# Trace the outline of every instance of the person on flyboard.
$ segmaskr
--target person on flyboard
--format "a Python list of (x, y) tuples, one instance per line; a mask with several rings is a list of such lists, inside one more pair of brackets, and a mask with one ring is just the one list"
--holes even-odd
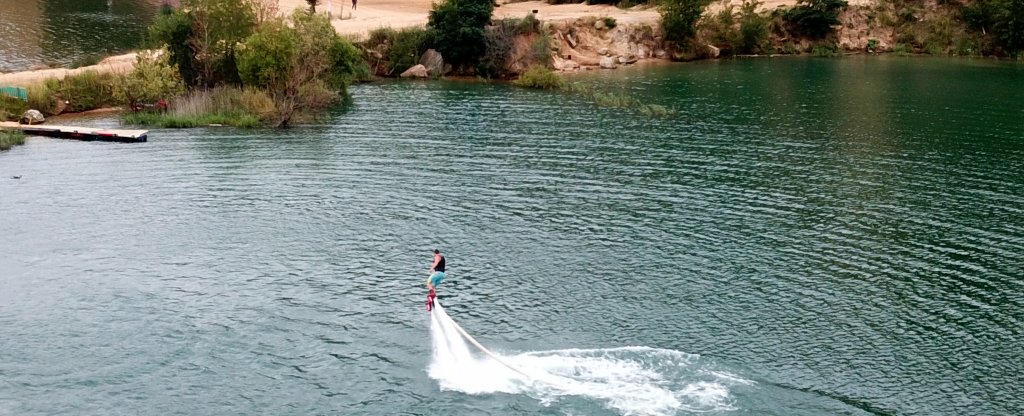
[(439, 249), (434, 249), (434, 258), (432, 266), (430, 270), (430, 274), (426, 282), (426, 287), (429, 289), (427, 301), (427, 310), (430, 311), (433, 309), (434, 301), (436, 297), (436, 286), (442, 282), (445, 277), (446, 264), (445, 257), (441, 255)]

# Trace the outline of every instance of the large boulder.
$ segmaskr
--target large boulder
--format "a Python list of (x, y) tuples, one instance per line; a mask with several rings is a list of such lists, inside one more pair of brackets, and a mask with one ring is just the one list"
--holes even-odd
[(616, 58), (608, 56), (603, 56), (599, 62), (599, 66), (604, 69), (614, 69), (617, 67)]
[(25, 112), (22, 116), (20, 120), (22, 124), (37, 124), (44, 123), (45, 119), (42, 113), (34, 109), (30, 109)]
[(429, 73), (426, 67), (422, 64), (418, 64), (412, 67), (411, 67), (401, 74), (400, 73), (400, 77), (405, 78), (429, 78)]
[(442, 55), (434, 49), (429, 49), (424, 52), (419, 61), (419, 64), (425, 66), (430, 77), (438, 77), (444, 74), (445, 70), (445, 64)]

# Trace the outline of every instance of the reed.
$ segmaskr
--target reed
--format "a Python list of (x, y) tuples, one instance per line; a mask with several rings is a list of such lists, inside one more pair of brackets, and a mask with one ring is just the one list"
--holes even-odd
[(252, 88), (219, 87), (207, 90), (193, 90), (171, 101), (170, 109), (164, 113), (139, 112), (126, 114), (122, 118), (123, 124), (157, 126), (167, 128), (186, 128), (210, 125), (226, 125), (246, 128), (257, 127), (272, 119), (276, 113), (276, 108), (271, 98), (261, 90)]
[(25, 143), (25, 135), (23, 132), (15, 130), (0, 130), (0, 150), (8, 150), (16, 145), (21, 145)]

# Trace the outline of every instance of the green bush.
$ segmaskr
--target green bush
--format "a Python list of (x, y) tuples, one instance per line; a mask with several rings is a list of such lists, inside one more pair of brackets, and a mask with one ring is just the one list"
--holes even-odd
[(70, 75), (61, 80), (60, 94), (63, 99), (69, 102), (68, 109), (72, 112), (78, 112), (102, 108), (116, 104), (113, 93), (116, 75), (109, 73), (100, 73), (94, 70), (88, 70), (75, 75)]
[(815, 39), (821, 39), (831, 32), (831, 26), (839, 24), (838, 15), (840, 11), (846, 8), (848, 4), (846, 0), (800, 0), (797, 6), (785, 12), (785, 18), (795, 33)]
[(458, 70), (465, 71), (477, 64), (486, 51), (486, 33), (485, 28), (489, 24), (494, 6), (494, 0), (447, 0), (442, 3), (435, 4), (430, 12), (427, 26), (431, 33), (431, 44), (441, 53), (445, 60)]
[(485, 77), (496, 78), (507, 78), (510, 74), (510, 70), (507, 66), (515, 46), (515, 39), (519, 32), (519, 19), (500, 19), (485, 32), (485, 53), (480, 59), (477, 69), (477, 74)]
[(700, 18), (704, 8), (708, 4), (709, 0), (662, 0), (660, 9), (661, 19), (661, 25), (665, 40), (680, 45), (687, 43), (693, 38), (696, 32), (696, 24)]
[[(377, 60), (371, 57), (371, 65), (376, 68), (376, 72), (389, 75), (395, 75), (417, 64), (422, 53), (428, 48), (429, 34), (427, 30), (421, 28), (411, 27), (399, 31), (389, 28), (383, 28), (374, 30), (369, 33), (368, 39), (364, 44), (371, 50), (375, 50), (380, 53), (381, 58)], [(445, 61), (449, 58), (444, 56)]]
[(236, 84), (240, 82), (235, 62), (235, 47), (251, 34), (257, 26), (257, 4), (249, 0), (182, 0), (182, 7), (174, 11), (164, 8), (149, 30), (149, 43), (157, 45), (165, 45), (171, 54), (171, 62), (178, 66), (179, 72), (189, 86), (201, 85), (209, 87), (225, 83)]
[(132, 71), (115, 77), (113, 91), (114, 99), (120, 103), (132, 107), (140, 103), (153, 103), (163, 99), (169, 99), (184, 92), (185, 86), (176, 68), (169, 63), (167, 54), (157, 55), (143, 52), (137, 55), (135, 66)]
[(976, 0), (963, 8), (961, 14), (962, 19), (973, 29), (990, 33), (997, 46), (1010, 54), (1016, 54), (1024, 50), (1024, 0)]
[(0, 130), (0, 150), (8, 150), (16, 145), (23, 145), (25, 142), (25, 135), (23, 132), (16, 130)]
[(617, 22), (615, 18), (613, 17), (602, 17), (601, 19), (603, 22), (606, 28), (611, 29), (616, 27), (617, 26)]
[(544, 66), (538, 65), (533, 65), (526, 70), (513, 84), (521, 87), (537, 89), (561, 89), (564, 85), (564, 81), (556, 74)]
[(867, 51), (872, 53), (876, 52), (877, 49), (879, 45), (879, 40), (877, 39), (873, 38), (869, 39), (866, 47)]
[(33, 84), (28, 86), (28, 104), (29, 108), (35, 109), (47, 116), (55, 114), (56, 110), (56, 102), (54, 95), (59, 91), (60, 85), (56, 79), (50, 79), (40, 84)]
[(25, 101), (4, 95), (0, 95), (0, 121), (17, 121), (25, 111), (29, 109), (28, 105)]
[(825, 43), (813, 45), (811, 53), (815, 56), (818, 57), (835, 57), (840, 55), (840, 51), (838, 46), (835, 42)]
[(747, 54), (760, 53), (768, 47), (769, 41), (769, 22), (767, 18), (758, 14), (755, 10), (761, 3), (756, 1), (745, 1), (741, 7), (739, 38), (737, 49), (738, 53)]

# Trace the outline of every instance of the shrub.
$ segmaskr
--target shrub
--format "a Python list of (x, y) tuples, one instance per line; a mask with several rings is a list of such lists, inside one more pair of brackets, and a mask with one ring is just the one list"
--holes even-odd
[(16, 130), (0, 130), (0, 150), (8, 150), (16, 145), (23, 145), (25, 141), (25, 135), (23, 132)]
[(963, 19), (969, 26), (975, 29), (991, 33), (997, 45), (1010, 54), (1016, 54), (1024, 49), (1024, 0), (975, 0), (970, 5), (963, 7), (961, 15)]
[(431, 43), (454, 68), (465, 70), (477, 64), (486, 50), (485, 28), (490, 21), (494, 5), (493, 0), (449, 0), (435, 5), (430, 12), (427, 26), (431, 33)]
[(337, 91), (344, 89), (346, 80), (354, 75), (350, 71), (356, 63), (346, 61), (358, 54), (354, 51), (346, 51), (350, 45), (338, 36), (325, 16), (295, 11), (287, 22), (282, 19), (270, 20), (261, 25), (255, 33), (247, 38), (238, 53), (239, 75), (247, 85), (265, 88), (274, 101), (277, 112), (276, 126), (286, 126), (295, 114), (307, 109), (320, 110), (339, 99)]
[(161, 99), (168, 99), (184, 92), (185, 86), (176, 68), (169, 63), (167, 54), (159, 55), (148, 53), (138, 53), (135, 66), (131, 72), (116, 76), (113, 91), (114, 99), (133, 108), (137, 103), (155, 102)]
[(729, 55), (733, 53), (734, 46), (738, 41), (739, 35), (735, 27), (734, 8), (732, 5), (726, 5), (718, 12), (712, 15), (703, 16), (697, 24), (702, 38), (721, 49), (721, 55)]
[[(544, 66), (550, 64), (551, 54), (550, 48), (551, 42), (550, 37), (545, 33), (541, 33), (539, 21), (531, 15), (521, 19), (509, 18), (497, 20), (485, 31), (485, 53), (480, 59), (477, 69), (478, 75), (496, 78), (507, 78), (514, 74), (513, 66), (520, 68), (536, 64)], [(519, 52), (523, 56), (516, 56), (516, 37), (534, 35), (528, 50)]]
[(846, 8), (848, 4), (846, 0), (799, 0), (798, 5), (786, 12), (785, 18), (790, 24), (794, 32), (815, 39), (820, 39), (832, 31), (831, 26), (839, 24), (838, 15), (841, 10)]
[(25, 111), (29, 109), (28, 104), (22, 100), (4, 95), (0, 95), (0, 121), (17, 121)]
[(661, 25), (664, 35), (666, 41), (675, 43), (680, 45), (689, 42), (695, 34), (695, 25), (700, 18), (704, 8), (708, 4), (708, 0), (662, 0), (660, 12), (661, 16)]
[(530, 13), (523, 18), (518, 20), (517, 31), (519, 34), (540, 33), (541, 29), (541, 24), (540, 20), (536, 18), (534, 14)]
[(508, 65), (515, 46), (515, 38), (519, 32), (519, 19), (500, 19), (485, 32), (485, 53), (480, 59), (477, 69), (478, 74), (486, 77), (503, 78), (509, 75), (510, 71)]
[(756, 1), (745, 1), (741, 8), (739, 39), (737, 49), (739, 53), (747, 54), (758, 53), (763, 51), (769, 43), (769, 22), (767, 18), (756, 13), (756, 9), (760, 3)]
[(28, 86), (28, 107), (38, 110), (47, 116), (55, 114), (56, 110), (56, 103), (54, 96), (59, 90), (59, 82), (55, 79), (50, 79), (45, 82), (38, 84), (33, 84)]
[(526, 70), (517, 80), (513, 82), (515, 85), (527, 88), (542, 89), (561, 89), (564, 85), (563, 80), (556, 74), (544, 66), (538, 65), (533, 65)]
[(114, 105), (113, 92), (116, 75), (109, 73), (100, 73), (94, 70), (88, 70), (76, 75), (69, 75), (61, 81), (60, 91), (61, 97), (69, 102), (68, 107), (72, 112), (80, 112)]
[(877, 49), (879, 45), (879, 41), (878, 39), (870, 38), (866, 46), (867, 51), (872, 53), (876, 52)]
[(833, 42), (818, 44), (813, 46), (811, 51), (812, 55), (819, 57), (835, 57), (840, 55), (839, 48), (837, 44)]
[(381, 58), (371, 63), (377, 72), (389, 75), (396, 74), (417, 64), (422, 53), (426, 50), (429, 39), (429, 33), (426, 29), (412, 27), (397, 31), (390, 28), (383, 28), (374, 30), (369, 33), (368, 40), (364, 43), (368, 49), (374, 49), (380, 52)]
[(223, 83), (236, 83), (240, 82), (235, 64), (235, 47), (253, 32), (257, 25), (257, 3), (249, 0), (183, 0), (181, 9), (174, 11), (164, 8), (149, 30), (149, 43), (159, 45), (166, 45), (171, 55), (171, 62), (178, 66), (179, 72), (189, 86), (202, 85), (209, 87)]
[(617, 26), (617, 22), (615, 18), (613, 17), (602, 17), (601, 19), (603, 22), (606, 28), (611, 29), (616, 27)]

